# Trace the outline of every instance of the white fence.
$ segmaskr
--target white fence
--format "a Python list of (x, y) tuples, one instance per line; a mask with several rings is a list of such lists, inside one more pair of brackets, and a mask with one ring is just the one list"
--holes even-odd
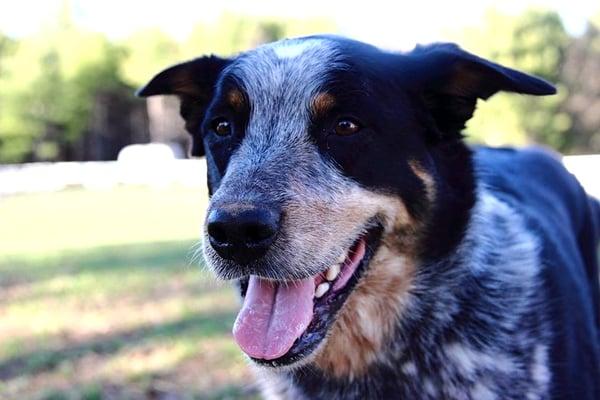
[(163, 187), (173, 184), (178, 184), (192, 187), (204, 185), (206, 181), (206, 169), (204, 160), (195, 160), (173, 159), (153, 162), (121, 161), (91, 162), (73, 162), (39, 163), (0, 166), (0, 195), (23, 193), (55, 191), (76, 186), (97, 190), (102, 189), (109, 189), (119, 185), (139, 185), (157, 187)]
[[(50, 191), (55, 191), (74, 186), (80, 186), (90, 189), (109, 189), (118, 185), (140, 185), (156, 187), (165, 187), (172, 184), (177, 184), (191, 187), (204, 186), (206, 179), (206, 166), (204, 160), (161, 159), (154, 161), (131, 159), (124, 159), (119, 161), (95, 162), (74, 162), (38, 163), (0, 166), (0, 196), (13, 194)], [(600, 199), (600, 155), (589, 156), (568, 156), (563, 159), (566, 166), (580, 181), (589, 193)]]
[(573, 174), (574, 174), (584, 187), (588, 194), (600, 199), (600, 155), (581, 155), (579, 156), (569, 156), (563, 157), (563, 162), (568, 170)]

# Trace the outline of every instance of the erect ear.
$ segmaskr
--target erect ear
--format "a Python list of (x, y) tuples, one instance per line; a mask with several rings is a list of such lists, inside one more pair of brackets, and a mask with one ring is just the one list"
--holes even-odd
[(442, 135), (457, 136), (472, 116), (476, 106), (477, 99), (486, 99), (499, 91), (504, 91), (535, 95), (548, 95), (556, 93), (556, 89), (549, 83), (541, 79), (500, 65), (476, 56), (463, 50), (453, 43), (442, 43), (426, 46), (418, 46), (411, 52), (406, 55), (409, 67), (409, 77), (422, 94), (426, 105), (434, 119), (438, 128)]
[(180, 114), (184, 118), (186, 130), (191, 134), (193, 139), (191, 152), (192, 156), (204, 156), (204, 149), (199, 130), (207, 107), (214, 94), (216, 83), (222, 71), (232, 61), (214, 56), (205, 56), (167, 68), (152, 78), (150, 82), (136, 92), (137, 96), (144, 97), (156, 95), (177, 95), (180, 99)]

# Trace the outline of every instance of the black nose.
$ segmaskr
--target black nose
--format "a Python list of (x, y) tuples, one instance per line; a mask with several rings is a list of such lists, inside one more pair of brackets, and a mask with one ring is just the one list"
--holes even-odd
[(274, 240), (279, 227), (280, 213), (273, 209), (251, 205), (237, 205), (213, 209), (209, 214), (207, 220), (207, 230), (211, 246), (223, 258), (233, 260), (241, 264), (246, 264), (259, 258), (264, 255)]

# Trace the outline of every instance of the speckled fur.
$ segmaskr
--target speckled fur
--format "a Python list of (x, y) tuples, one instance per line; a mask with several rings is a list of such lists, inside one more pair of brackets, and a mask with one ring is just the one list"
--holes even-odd
[[(387, 279), (370, 281), (368, 275), (363, 282), (363, 288), (369, 285), (369, 290), (358, 289), (351, 295), (345, 308), (350, 318), (341, 317), (314, 362), (291, 371), (276, 373), (266, 372), (261, 376), (269, 399), (358, 399), (373, 398), (434, 399), (548, 399), (548, 386), (551, 378), (547, 363), (549, 334), (540, 309), (547, 300), (539, 288), (539, 272), (540, 266), (535, 238), (525, 230), (521, 219), (515, 211), (482, 189), (464, 241), (452, 256), (440, 263), (415, 265), (399, 256), (390, 258), (394, 244), (386, 242), (370, 266), (369, 276), (405, 268), (410, 277), (390, 293)], [(353, 335), (377, 340), (367, 340), (368, 344), (347, 342), (345, 347), (338, 345), (337, 330), (351, 331)], [(337, 354), (337, 359), (330, 354), (328, 362), (321, 361), (328, 352)], [(374, 304), (384, 307), (375, 313)], [(502, 243), (502, 252), (497, 251), (498, 243)], [(381, 294), (394, 295), (383, 300)]]
[[(264, 397), (271, 399), (440, 399), (471, 400), (514, 399), (540, 400), (549, 398), (551, 332), (544, 308), (549, 300), (541, 282), (542, 263), (537, 240), (527, 228), (525, 218), (487, 189), (472, 168), (471, 151), (462, 143), (459, 132), (477, 98), (488, 98), (490, 87), (464, 102), (467, 92), (485, 81), (468, 70), (443, 88), (442, 98), (433, 97), (429, 86), (418, 91), (394, 91), (393, 80), (367, 79), (398, 60), (367, 45), (345, 42), (329, 37), (314, 37), (268, 44), (218, 64), (220, 78), (208, 89), (216, 97), (203, 106), (208, 114), (220, 96), (244, 118), (243, 129), (225, 139), (205, 132), (200, 148), (206, 148), (211, 198), (207, 215), (213, 209), (237, 210), (257, 204), (282, 210), (276, 239), (263, 256), (242, 266), (217, 254), (205, 236), (203, 251), (209, 267), (222, 279), (236, 279), (254, 275), (284, 283), (321, 274), (375, 224), (383, 232), (377, 250), (315, 351), (294, 364), (276, 368), (255, 366)], [(388, 118), (386, 128), (373, 129), (358, 142), (328, 143), (331, 126), (316, 120), (331, 118), (336, 106), (353, 103), (347, 96), (362, 100), (359, 107)], [(362, 75), (351, 75), (352, 90), (332, 91), (332, 82), (337, 84), (362, 62)], [(448, 102), (448, 92), (462, 88), (458, 102)], [(236, 86), (221, 93), (224, 76)], [(353, 153), (365, 151), (376, 141), (362, 161)], [(373, 110), (369, 109), (378, 96), (385, 100)], [(356, 51), (355, 59), (344, 57), (343, 51)], [(407, 73), (417, 70), (404, 58)], [(210, 66), (214, 58), (197, 61)], [(446, 53), (450, 47), (432, 47)], [(372, 57), (383, 57), (381, 63), (374, 63)], [(149, 94), (158, 93), (150, 84)], [(182, 76), (193, 84), (186, 73)]]
[[(382, 242), (366, 273), (348, 299), (325, 339), (314, 353), (298, 364), (278, 370), (258, 368), (264, 397), (298, 399), (356, 399), (395, 398), (418, 399), (545, 399), (548, 386), (546, 322), (538, 315), (544, 294), (538, 288), (540, 266), (535, 239), (528, 233), (516, 212), (481, 187), (464, 240), (451, 254), (436, 262), (420, 261), (417, 243), (427, 226), (428, 206), (419, 219), (411, 215), (400, 197), (370, 190), (343, 176), (335, 166), (324, 160), (305, 132), (316, 102), (322, 95), (320, 85), (330, 66), (323, 59), (339, 64), (336, 48), (318, 40), (309, 41), (264, 47), (240, 57), (227, 71), (235, 76), (249, 97), (252, 106), (244, 140), (232, 156), (219, 188), (211, 199), (210, 207), (228, 207), (249, 199), (282, 202), (285, 215), (279, 238), (262, 260), (256, 274), (278, 279), (307, 277), (323, 271), (350, 245), (374, 214), (385, 226)], [(436, 178), (417, 160), (409, 160), (409, 167), (422, 184), (429, 205), (435, 203), (438, 189)], [(209, 265), (223, 278), (234, 278), (235, 266), (217, 256), (209, 245), (203, 249)], [(497, 243), (503, 243), (502, 253), (497, 251)]]

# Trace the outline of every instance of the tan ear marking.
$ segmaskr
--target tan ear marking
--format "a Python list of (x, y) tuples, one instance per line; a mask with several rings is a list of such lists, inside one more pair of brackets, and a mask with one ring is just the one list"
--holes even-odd
[(321, 92), (314, 97), (311, 102), (311, 112), (317, 116), (321, 116), (325, 114), (332, 109), (335, 104), (335, 98), (330, 94), (325, 92)]
[(240, 91), (236, 89), (231, 89), (227, 94), (227, 101), (231, 106), (234, 110), (239, 111), (243, 109), (245, 105), (246, 101), (245, 96)]
[(427, 171), (423, 168), (419, 161), (413, 159), (408, 161), (409, 166), (413, 172), (422, 182), (425, 188), (426, 195), (431, 204), (435, 201), (436, 195), (436, 188), (435, 181), (432, 175)]

